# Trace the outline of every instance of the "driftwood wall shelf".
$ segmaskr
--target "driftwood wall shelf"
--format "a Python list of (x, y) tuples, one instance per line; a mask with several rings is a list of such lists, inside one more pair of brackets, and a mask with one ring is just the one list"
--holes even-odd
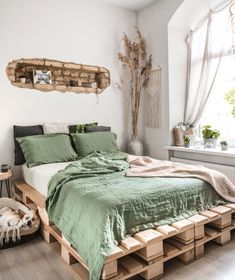
[(100, 93), (110, 85), (110, 72), (106, 68), (102, 67), (79, 64), (71, 62), (65, 62), (54, 60), (34, 58), (36, 59), (26, 59), (14, 60), (8, 64), (6, 71), (11, 84), (17, 87), (23, 88), (36, 89), (42, 91), (51, 91), (55, 90), (63, 92), (68, 91), (78, 93)]

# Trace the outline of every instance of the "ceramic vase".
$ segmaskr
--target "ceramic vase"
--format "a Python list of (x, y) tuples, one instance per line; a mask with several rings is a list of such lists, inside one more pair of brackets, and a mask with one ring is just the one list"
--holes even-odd
[(132, 137), (132, 140), (130, 141), (128, 145), (128, 149), (127, 149), (129, 154), (140, 156), (144, 155), (143, 154), (143, 145), (141, 141), (140, 141), (138, 137)]
[(26, 78), (20, 78), (20, 82), (24, 84), (26, 83)]

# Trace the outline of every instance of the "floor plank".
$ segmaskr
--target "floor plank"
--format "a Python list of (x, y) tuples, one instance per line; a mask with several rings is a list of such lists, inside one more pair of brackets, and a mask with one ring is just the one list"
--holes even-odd
[[(74, 280), (73, 276), (68, 266), (63, 261), (57, 253), (55, 246), (49, 245), (40, 238), (26, 244), (15, 248), (0, 251), (0, 280)], [(173, 260), (165, 264), (165, 273), (164, 280), (176, 280), (180, 279), (185, 280), (235, 280), (235, 268), (234, 264), (235, 252), (235, 232), (233, 232), (231, 242), (222, 247), (213, 243), (208, 244), (205, 257), (198, 260), (189, 265), (184, 265), (175, 260)], [(136, 277), (132, 279), (138, 280), (142, 278)]]
[(13, 248), (5, 250), (0, 250), (0, 280), (65, 280), (74, 280), (69, 267), (64, 263), (60, 256), (56, 252), (54, 247), (48, 244), (40, 238), (38, 238), (32, 242)]

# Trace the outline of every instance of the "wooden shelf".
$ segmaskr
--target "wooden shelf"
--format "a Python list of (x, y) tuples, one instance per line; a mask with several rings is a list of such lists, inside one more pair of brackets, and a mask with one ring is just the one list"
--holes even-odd
[[(12, 85), (17, 87), (22, 88), (34, 89), (46, 92), (53, 91), (67, 92), (84, 93), (88, 94), (91, 93), (99, 94), (107, 88), (110, 84), (110, 72), (106, 68), (102, 67), (88, 65), (78, 64), (71, 62), (65, 62), (54, 60), (34, 58), (35, 59), (26, 59), (14, 60), (8, 64), (6, 71), (8, 78), (12, 84)], [(33, 74), (35, 70), (50, 71), (51, 75), (51, 83), (44, 84), (34, 83), (33, 78)], [(25, 83), (20, 81), (21, 76), (25, 76)], [(74, 85), (73, 87), (72, 82)]]

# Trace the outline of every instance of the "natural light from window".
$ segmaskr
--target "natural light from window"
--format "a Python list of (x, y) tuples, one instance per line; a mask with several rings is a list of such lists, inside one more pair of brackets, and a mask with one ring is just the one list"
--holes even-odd
[(200, 126), (211, 124), (213, 128), (218, 129), (221, 133), (220, 140), (225, 140), (229, 142), (229, 147), (235, 147), (235, 56), (231, 55), (223, 56), (220, 66), (217, 78), (215, 82), (213, 92), (200, 122)]

